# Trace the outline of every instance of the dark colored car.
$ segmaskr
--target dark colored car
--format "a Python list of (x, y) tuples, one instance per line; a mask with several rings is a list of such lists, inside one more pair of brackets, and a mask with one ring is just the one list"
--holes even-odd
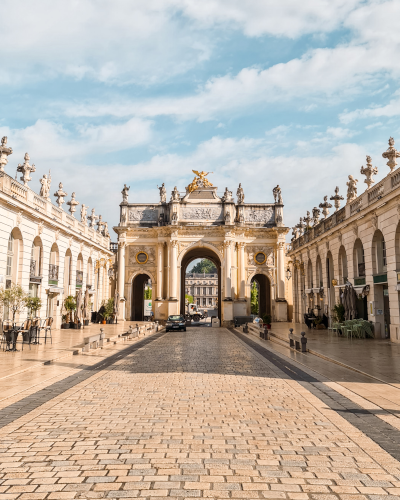
[(172, 330), (181, 330), (186, 331), (186, 323), (185, 318), (181, 315), (173, 315), (169, 316), (167, 321), (166, 324), (166, 331), (168, 332)]

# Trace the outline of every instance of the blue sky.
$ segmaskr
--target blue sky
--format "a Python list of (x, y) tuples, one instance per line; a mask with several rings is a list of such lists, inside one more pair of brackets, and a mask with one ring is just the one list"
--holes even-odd
[(1, 102), (0, 135), (8, 135), (8, 144), (14, 151), (5, 170), (12, 176), (27, 150), (37, 169), (30, 186), (38, 192), (40, 176), (51, 168), (54, 189), (61, 180), (67, 193), (76, 192), (76, 199), (101, 213), (110, 226), (116, 224), (123, 183), (130, 185), (130, 201), (158, 201), (157, 184), (165, 183), (169, 192), (176, 184), (181, 192), (193, 178), (192, 169), (213, 171), (209, 178), (222, 192), (226, 186), (235, 193), (241, 181), (248, 202), (272, 202), (272, 188), (280, 183), (285, 205), (285, 224), (291, 226), (338, 187), (344, 196), (349, 173), (359, 179), (359, 194), (366, 188), (360, 170), (368, 153), (379, 170), (377, 181), (390, 171), (381, 155), (391, 135), (400, 142), (398, 118), (400, 114), (400, 32), (398, 25), (400, 2), (343, 0), (201, 0), (149, 0), (145, 2), (122, 0), (83, 0), (72, 2), (2, 0), (0, 96)]

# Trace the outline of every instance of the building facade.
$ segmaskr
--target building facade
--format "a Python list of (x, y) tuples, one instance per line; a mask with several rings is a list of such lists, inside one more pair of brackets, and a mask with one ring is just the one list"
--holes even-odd
[[(396, 159), (400, 154), (394, 147), (394, 142), (392, 137), (389, 141), (389, 148), (381, 155), (387, 159), (388, 173), (380, 182), (375, 183), (373, 177), (379, 172), (368, 155), (366, 166), (361, 168), (360, 173), (365, 176), (366, 191), (358, 195), (357, 186), (358, 181), (349, 174), (346, 204), (340, 209), (340, 203), (343, 199), (337, 187), (329, 202), (327, 195), (320, 205), (312, 210), (312, 215), (308, 212), (293, 229), (293, 239), (287, 255), (291, 262), (293, 279), (293, 321), (304, 323), (304, 314), (311, 310), (318, 310), (320, 315), (324, 313), (332, 319), (332, 309), (340, 299), (341, 290), (348, 282), (353, 285), (358, 295), (357, 306), (357, 316), (373, 322), (375, 338), (390, 338), (394, 342), (400, 342), (400, 192), (400, 171), (397, 167)], [(330, 201), (335, 205), (335, 212), (329, 215)], [(320, 216), (321, 209), (323, 216), (321, 221)]]
[(216, 189), (206, 178), (207, 172), (194, 172), (197, 176), (182, 194), (175, 187), (168, 202), (164, 183), (160, 188), (160, 202), (151, 204), (128, 202), (129, 189), (126, 185), (122, 191), (123, 200), (120, 206), (120, 224), (113, 228), (118, 235), (118, 293), (121, 303), (119, 310), (120, 318), (139, 320), (143, 317), (142, 306), (144, 283), (151, 278), (153, 290), (153, 310), (155, 319), (165, 321), (169, 315), (185, 313), (186, 269), (194, 259), (207, 258), (214, 263), (218, 271), (218, 314), (222, 325), (232, 325), (234, 316), (251, 315), (250, 291), (253, 278), (259, 282), (262, 295), (260, 302), (260, 313), (270, 313), (275, 320), (287, 321), (287, 303), (285, 299), (285, 236), (288, 231), (283, 222), (283, 203), (279, 185), (274, 190), (275, 203), (245, 203), (243, 189), (239, 184), (236, 202), (228, 188), (219, 196)]
[(186, 294), (193, 296), (193, 303), (202, 308), (211, 309), (215, 309), (218, 305), (218, 274), (196, 273), (187, 273), (185, 281)]
[[(66, 195), (60, 182), (55, 194), (57, 202), (53, 204), (50, 199), (51, 176), (44, 175), (40, 180), (40, 193), (38, 194), (30, 188), (29, 183), (36, 167), (30, 164), (29, 154), (25, 154), (24, 163), (17, 166), (17, 171), (21, 173), (21, 183), (5, 172), (8, 159), (13, 150), (7, 146), (7, 138), (3, 138), (0, 147), (0, 286), (7, 288), (13, 283), (20, 284), (27, 293), (41, 298), (42, 307), (38, 314), (42, 319), (48, 316), (54, 317), (53, 327), (59, 328), (62, 320), (64, 298), (69, 295), (75, 296), (78, 290), (84, 292), (88, 287), (91, 298), (93, 310), (98, 310), (102, 301), (110, 298), (110, 281), (108, 273), (114, 255), (110, 250), (110, 240), (106, 222), (92, 210), (91, 215), (87, 216), (87, 206), (81, 205), (79, 221), (73, 216), (79, 203), (75, 198), (75, 192), (66, 203), (69, 207), (69, 214), (63, 210)], [(19, 320), (26, 317), (27, 311), (21, 313)], [(8, 311), (1, 311), (2, 317), (7, 317)]]

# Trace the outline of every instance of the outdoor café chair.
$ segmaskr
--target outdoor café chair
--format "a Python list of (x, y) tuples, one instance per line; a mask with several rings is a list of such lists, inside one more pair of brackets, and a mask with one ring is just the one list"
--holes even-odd
[(51, 345), (52, 343), (52, 335), (51, 330), (53, 322), (53, 318), (51, 317), (49, 317), (45, 319), (42, 327), (41, 328), (43, 331), (44, 329), (44, 337), (45, 343), (46, 345), (47, 337), (50, 337)]
[[(23, 345), (25, 344), (29, 344), (29, 348), (31, 349), (31, 332), (32, 320), (30, 319), (26, 319), (21, 326), (15, 333), (18, 335), (19, 331), (22, 335), (21, 344), (23, 351)], [(14, 344), (16, 344), (16, 340), (15, 339)], [(25, 335), (25, 339), (24, 341), (24, 337)]]

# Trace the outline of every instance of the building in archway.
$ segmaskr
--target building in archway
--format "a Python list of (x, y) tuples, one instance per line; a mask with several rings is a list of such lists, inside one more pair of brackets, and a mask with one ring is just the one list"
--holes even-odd
[(200, 173), (182, 194), (175, 187), (168, 202), (164, 185), (160, 188), (160, 201), (156, 203), (129, 203), (128, 198), (128, 187), (122, 190), (123, 200), (120, 206), (120, 224), (113, 228), (118, 235), (118, 293), (121, 301), (119, 311), (120, 319), (136, 319), (138, 305), (143, 301), (140, 292), (146, 279), (151, 279), (153, 288), (153, 310), (155, 319), (165, 321), (169, 315), (184, 312), (185, 302), (185, 274), (189, 264), (195, 259), (206, 258), (214, 262), (218, 271), (218, 313), (223, 325), (232, 324), (234, 316), (250, 315), (250, 290), (252, 279), (257, 276), (263, 288), (265, 312), (270, 313), (275, 321), (287, 321), (287, 304), (285, 298), (285, 236), (288, 231), (283, 222), (283, 203), (279, 185), (274, 190), (275, 203), (245, 203), (243, 189), (239, 185), (236, 202), (227, 187), (222, 197), (217, 194), (217, 188), (210, 184), (204, 172)]

